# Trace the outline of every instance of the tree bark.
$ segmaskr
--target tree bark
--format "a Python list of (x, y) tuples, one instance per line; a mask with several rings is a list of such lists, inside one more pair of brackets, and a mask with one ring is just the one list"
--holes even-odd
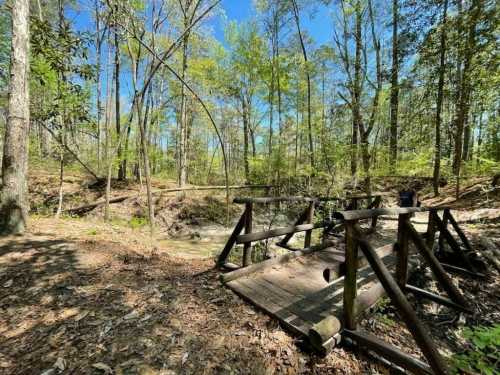
[(242, 110), (243, 127), (244, 139), (244, 156), (243, 154), (244, 162), (244, 168), (245, 180), (248, 184), (250, 180), (249, 159), (249, 155), (248, 157), (249, 149), (249, 113), (248, 104), (246, 98), (242, 93), (241, 98)]
[[(120, 107), (120, 50), (118, 30), (118, 25), (115, 25), (114, 34), (114, 42), (115, 54), (114, 58), (115, 72), (114, 71), (115, 77), (114, 76), (115, 84), (115, 122), (117, 137), (118, 139), (121, 138), (121, 123), (120, 118), (121, 114)], [(124, 167), (122, 157), (122, 148), (120, 144), (117, 150), (118, 168), (118, 180), (123, 181), (126, 179), (126, 175), (124, 173)]]
[(445, 61), (446, 53), (446, 41), (447, 31), (446, 29), (448, 4), (448, 0), (444, 0), (443, 7), (443, 13), (441, 26), (440, 43), (440, 63), (439, 70), (438, 89), (436, 103), (435, 132), (435, 141), (433, 179), (433, 188), (435, 197), (439, 195), (440, 164), (441, 160), (441, 118), (444, 90)]
[(464, 62), (460, 84), (459, 95), (455, 116), (455, 150), (453, 162), (453, 172), (459, 177), (462, 157), (463, 143), (463, 136), (465, 123), (468, 116), (470, 104), (470, 99), (472, 88), (470, 81), (470, 75), (472, 67), (472, 59), (475, 51), (476, 43), (476, 27), (478, 20), (481, 7), (482, 7), (481, 0), (473, 0), (469, 12), (470, 17), (469, 21), (466, 45), (464, 56)]
[(314, 174), (315, 163), (314, 146), (313, 140), (312, 119), (311, 96), (311, 81), (308, 63), (308, 58), (302, 34), (300, 25), (299, 12), (296, 0), (292, 0), (292, 4), (294, 16), (298, 33), (305, 66), (305, 70), (307, 87), (307, 117), (308, 131), (309, 151), (309, 155), (311, 171), (311, 176), (315, 175)]
[(398, 0), (393, 0), (393, 5), (392, 10), (393, 16), (392, 39), (392, 58), (391, 81), (390, 104), (390, 166), (391, 172), (395, 170), (397, 159), (397, 148), (398, 126), (399, 87), (398, 78), (399, 69), (398, 40)]
[(12, 8), (12, 33), (8, 113), (5, 129), (2, 165), (2, 186), (0, 192), (1, 205), (0, 210), (0, 233), (5, 234), (20, 234), (26, 231), (29, 207), (27, 182), (29, 126), (30, 121), (29, 98), (29, 0), (14, 0)]
[(95, 42), (96, 46), (96, 107), (97, 127), (96, 131), (97, 141), (97, 173), (100, 174), (101, 170), (101, 105), (101, 79), (100, 75), (101, 71), (101, 55), (103, 36), (101, 36), (101, 23), (100, 16), (99, 1), (95, 0), (95, 7), (96, 29), (96, 38)]
[(361, 96), (361, 83), (362, 75), (361, 58), (363, 46), (362, 43), (362, 11), (360, 2), (358, 1), (355, 8), (355, 45), (354, 78), (352, 90), (352, 128), (351, 173), (353, 177), (356, 175), (358, 162), (358, 134), (361, 128), (362, 118), (360, 104)]

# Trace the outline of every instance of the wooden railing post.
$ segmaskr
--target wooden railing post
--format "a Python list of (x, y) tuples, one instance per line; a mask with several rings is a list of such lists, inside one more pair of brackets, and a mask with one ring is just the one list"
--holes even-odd
[[(382, 197), (378, 195), (377, 195), (374, 200), (373, 203), (372, 201), (368, 207), (369, 209), (380, 208), (382, 200)], [(372, 219), (371, 228), (374, 229), (375, 229), (377, 224), (378, 218), (378, 216), (374, 216)]]
[[(315, 202), (310, 202), (307, 211), (307, 223), (309, 224), (313, 224), (314, 218)], [(308, 230), (305, 234), (304, 248), (309, 248), (311, 245), (312, 230)]]
[(237, 237), (241, 232), (245, 226), (246, 218), (246, 209), (241, 216), (226, 244), (224, 248), (218, 258), (217, 262), (217, 266), (221, 267), (225, 264), (228, 257), (232, 249), (236, 242)]
[(434, 246), (435, 236), (436, 230), (435, 213), (431, 210), (428, 215), (428, 225), (426, 235), (426, 244), (429, 249), (433, 250)]
[(473, 249), (469, 241), (453, 216), (449, 210), (447, 213), (447, 217), (449, 221), (461, 240), (463, 244), (469, 251), (473, 251)]
[[(307, 209), (305, 210), (304, 210), (294, 224), (295, 226), (303, 224), (304, 222), (307, 218), (308, 213), (308, 209)], [(279, 245), (284, 246), (288, 244), (289, 240), (293, 237), (294, 233), (288, 233), (280, 242), (279, 240)]]
[[(245, 204), (245, 234), (249, 234), (252, 233), (252, 219), (253, 203), (249, 202)], [(246, 242), (248, 243), (244, 243), (243, 255), (243, 259), (242, 261), (243, 267), (245, 267), (251, 264), (252, 243), (250, 242)]]
[[(448, 211), (446, 208), (443, 213), (443, 217), (442, 221), (443, 225), (441, 228), (439, 228), (440, 231), (438, 243), (439, 247), (439, 251), (444, 252), (444, 247), (445, 235), (443, 229), (443, 228), (447, 229), (448, 221), (448, 217), (447, 213)], [(434, 212), (434, 215), (437, 215), (437, 212)], [(435, 220), (434, 220), (435, 222), (437, 221)]]
[(400, 288), (404, 288), (406, 284), (407, 280), (408, 268), (408, 234), (406, 228), (406, 224), (409, 220), (409, 214), (400, 214), (398, 217), (398, 228), (397, 251), (396, 278)]
[(346, 241), (345, 254), (345, 264), (346, 270), (344, 280), (343, 309), (344, 313), (344, 322), (347, 329), (354, 330), (356, 329), (356, 321), (355, 302), (357, 294), (356, 275), (357, 271), (358, 245), (354, 233), (354, 226), (357, 221), (345, 221), (345, 237)]

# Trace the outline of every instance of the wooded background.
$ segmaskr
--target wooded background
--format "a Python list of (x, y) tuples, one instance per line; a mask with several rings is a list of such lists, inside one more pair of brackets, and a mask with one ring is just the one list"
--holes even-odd
[[(500, 159), (499, 128), (499, 83), (497, 43), (498, 17), (494, 0), (379, 0), (305, 1), (255, 0), (255, 12), (250, 20), (225, 22), (225, 40), (217, 40), (210, 22), (224, 14), (223, 3), (217, 0), (153, 0), (149, 1), (83, 0), (30, 1), (30, 164), (58, 167), (62, 178), (67, 168), (79, 168), (96, 178), (135, 179), (145, 183), (151, 199), (151, 176), (177, 181), (180, 187), (186, 184), (263, 183), (281, 186), (304, 185), (352, 178), (369, 192), (373, 175), (433, 175), (437, 194), (439, 176), (494, 173)], [(0, 127), (5, 127), (9, 76), (12, 2), (4, 1), (0, 9)], [(311, 38), (303, 20), (332, 24), (328, 43), (318, 44)], [(76, 19), (83, 14), (93, 21), (84, 28)]]

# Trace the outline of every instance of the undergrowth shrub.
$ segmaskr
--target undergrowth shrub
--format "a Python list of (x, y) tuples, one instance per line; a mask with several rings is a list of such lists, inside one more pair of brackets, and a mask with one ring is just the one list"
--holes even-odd
[(468, 342), (468, 348), (462, 353), (453, 355), (452, 362), (455, 373), (469, 373), (491, 375), (498, 374), (500, 369), (500, 324), (496, 324), (491, 327), (487, 327), (465, 328), (463, 332), (463, 336)]

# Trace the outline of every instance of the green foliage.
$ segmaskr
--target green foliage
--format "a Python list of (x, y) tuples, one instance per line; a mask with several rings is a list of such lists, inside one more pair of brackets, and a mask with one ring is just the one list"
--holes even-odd
[(464, 353), (453, 355), (452, 360), (454, 368), (457, 373), (464, 371), (470, 373), (475, 373), (489, 375), (493, 375), (498, 373), (500, 361), (500, 324), (496, 324), (491, 327), (487, 327), (465, 328), (463, 332), (463, 337), (469, 342), (469, 347)]
[(133, 229), (139, 229), (145, 227), (148, 223), (147, 219), (143, 217), (132, 217), (129, 222), (129, 226)]

